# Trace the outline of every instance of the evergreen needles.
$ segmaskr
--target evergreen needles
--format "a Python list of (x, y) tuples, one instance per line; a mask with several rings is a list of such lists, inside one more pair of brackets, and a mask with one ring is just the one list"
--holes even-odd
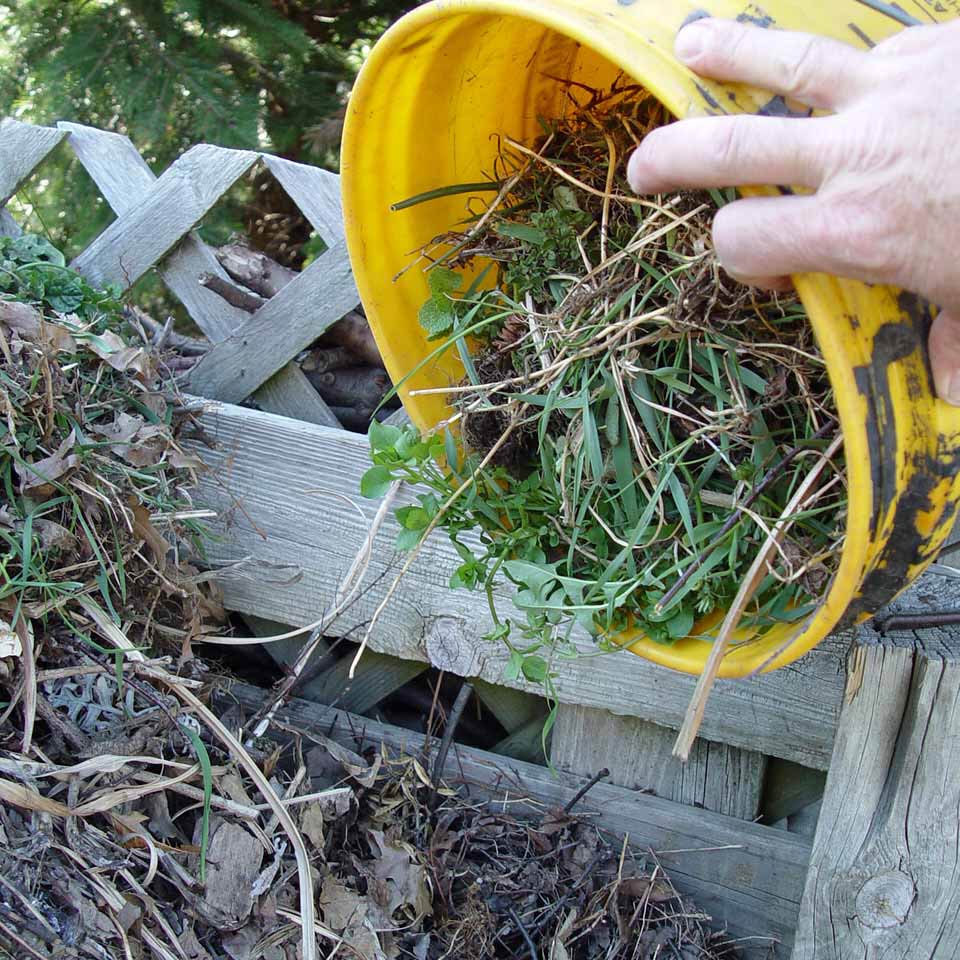
[[(712, 212), (728, 198), (715, 191), (642, 200), (630, 194), (623, 172), (628, 153), (651, 127), (667, 121), (661, 106), (637, 87), (619, 82), (606, 92), (569, 87), (567, 116), (544, 125), (543, 137), (531, 146), (504, 139), (492, 182), (500, 190), (492, 203), (470, 195), (467, 220), (423, 249), (431, 295), (419, 314), (422, 326), (442, 349), (459, 349), (466, 377), (442, 390), (454, 409), (460, 444), (448, 432), (427, 438), (377, 425), (370, 430), (375, 466), (365, 478), (369, 495), (397, 477), (425, 484), (433, 491), (400, 512), (401, 547), (414, 548), (426, 529), (446, 528), (463, 560), (450, 584), (487, 589), (498, 631), (513, 649), (512, 670), (540, 680), (549, 673), (540, 646), (561, 643), (576, 621), (604, 639), (633, 624), (662, 644), (702, 632), (722, 618), (761, 549), (772, 554), (743, 613), (749, 639), (776, 623), (801, 620), (825, 591), (840, 555), (846, 493), (829, 382), (801, 305), (792, 297), (771, 297), (734, 282), (722, 271), (710, 244)], [(493, 609), (492, 587), (499, 576), (514, 582), (522, 616), (520, 643)], [(784, 511), (815, 466), (818, 478), (785, 518)]]

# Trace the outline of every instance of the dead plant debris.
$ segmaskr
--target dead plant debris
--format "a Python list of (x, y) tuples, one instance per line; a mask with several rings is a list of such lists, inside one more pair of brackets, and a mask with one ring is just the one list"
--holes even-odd
[[(204, 515), (188, 499), (195, 462), (177, 442), (190, 420), (171, 387), (164, 345), (180, 335), (82, 281), (47, 243), (30, 237), (0, 241), (0, 481), (4, 489), (0, 522), (0, 957), (109, 960), (308, 960), (338, 956), (366, 960), (521, 957), (707, 960), (735, 956), (736, 947), (670, 885), (653, 855), (637, 860), (623, 844), (569, 811), (536, 810), (522, 817), (513, 803), (483, 804), (430, 776), (431, 758), (356, 749), (320, 735), (285, 729), (272, 710), (254, 720), (261, 737), (221, 719), (221, 701), (210, 707), (216, 676), (191, 650), (190, 639), (213, 630), (223, 611), (191, 560), (202, 547)], [(200, 352), (181, 348), (179, 361)]]

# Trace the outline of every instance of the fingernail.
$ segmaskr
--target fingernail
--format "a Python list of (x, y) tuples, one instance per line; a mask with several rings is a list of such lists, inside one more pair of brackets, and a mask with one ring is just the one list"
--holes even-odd
[(675, 39), (674, 50), (676, 56), (683, 61), (695, 60), (702, 52), (705, 46), (706, 32), (709, 28), (704, 21), (695, 21), (680, 30)]
[(949, 403), (956, 406), (960, 406), (960, 370), (953, 373), (950, 379), (945, 399)]

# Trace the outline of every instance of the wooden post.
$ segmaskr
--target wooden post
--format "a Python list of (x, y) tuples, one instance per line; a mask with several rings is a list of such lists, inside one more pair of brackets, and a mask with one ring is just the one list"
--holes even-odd
[(923, 647), (857, 646), (851, 656), (847, 689), (801, 908), (793, 960), (948, 960), (960, 952), (960, 661), (924, 652)]
[(698, 738), (686, 764), (672, 755), (676, 731), (634, 717), (618, 716), (607, 711), (583, 706), (562, 704), (554, 728), (551, 754), (553, 763), (566, 772), (588, 776), (605, 767), (610, 770), (609, 782), (627, 788), (648, 790), (665, 799), (698, 806), (745, 820), (753, 820), (758, 813), (767, 759), (760, 753)]

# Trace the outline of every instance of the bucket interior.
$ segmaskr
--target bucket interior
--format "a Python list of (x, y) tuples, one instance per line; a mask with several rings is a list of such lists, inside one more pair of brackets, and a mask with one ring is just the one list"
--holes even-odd
[[(571, 82), (597, 89), (608, 86), (622, 73), (617, 66), (569, 37), (522, 17), (472, 14), (448, 17), (425, 26), (381, 62), (374, 54), (366, 70), (380, 70), (374, 92), (395, 91), (388, 103), (372, 105), (377, 114), (388, 110), (390, 128), (406, 131), (402, 142), (391, 143), (389, 160), (366, 158), (378, 198), (375, 215), (364, 218), (357, 230), (366, 249), (377, 250), (378, 263), (365, 263), (356, 271), (367, 310), (380, 316), (377, 333), (393, 382), (401, 380), (438, 345), (427, 342), (415, 318), (429, 294), (422, 263), (408, 269), (388, 287), (388, 302), (381, 282), (364, 287), (362, 273), (373, 269), (395, 276), (414, 261), (417, 250), (466, 216), (469, 193), (429, 201), (400, 211), (385, 213), (391, 204), (433, 189), (493, 179), (498, 151), (497, 132), (528, 143), (543, 132), (537, 118), (555, 119), (571, 106), (566, 92)], [(401, 388), (408, 410), (420, 429), (427, 429), (448, 415), (443, 396), (421, 396), (411, 403), (406, 399), (409, 388), (454, 385), (464, 374), (454, 350), (428, 363)], [(471, 207), (476, 210), (491, 199), (491, 193), (477, 192)]]
[[(499, 133), (530, 144), (543, 132), (538, 118), (555, 119), (571, 107), (567, 92), (578, 83), (595, 90), (609, 87), (628, 64), (633, 78), (647, 78), (647, 86), (674, 115), (688, 116), (699, 99), (694, 77), (669, 56), (680, 13), (637, 15), (642, 24), (592, 12), (588, 3), (564, 14), (565, 4), (550, 4), (550, 25), (509, 12), (507, 3), (429, 4), (406, 18), (371, 52), (351, 103), (344, 145), (345, 217), (358, 286), (388, 369), (416, 426), (428, 430), (450, 414), (444, 393), (411, 397), (410, 390), (453, 386), (464, 373), (454, 349), (431, 358), (438, 344), (427, 340), (416, 317), (429, 294), (423, 263), (413, 263), (420, 248), (465, 218), (469, 194), (454, 194), (391, 213), (390, 205), (437, 188), (494, 179)], [(888, 293), (847, 281), (811, 276), (796, 278), (834, 381), (842, 422), (849, 424), (864, 420), (865, 397), (856, 390), (854, 367), (869, 362), (873, 328), (897, 308)], [(841, 568), (813, 622), (776, 625), (756, 642), (736, 647), (725, 659), (720, 675), (736, 676), (792, 660), (836, 623), (854, 594), (866, 558), (868, 495), (851, 511)], [(679, 670), (699, 672), (712, 646), (710, 639), (686, 639), (668, 648), (629, 633), (617, 639), (643, 656)], [(856, 431), (846, 438), (851, 488), (869, 491), (868, 458), (863, 437)], [(694, 629), (705, 636), (717, 633), (717, 614)], [(472, 209), (481, 209), (493, 194), (477, 192)], [(588, 44), (600, 46), (619, 62), (604, 57)], [(742, 631), (735, 641), (753, 640), (752, 631)], [(857, 323), (837, 324), (847, 314)]]

